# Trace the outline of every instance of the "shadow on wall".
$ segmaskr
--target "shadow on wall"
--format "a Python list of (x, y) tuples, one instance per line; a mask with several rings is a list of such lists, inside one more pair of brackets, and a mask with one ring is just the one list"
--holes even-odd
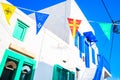
[(53, 68), (52, 66), (43, 62), (39, 62), (35, 72), (34, 79), (35, 80), (39, 80), (37, 79), (42, 80), (52, 80)]
[[(69, 0), (64, 2), (60, 4), (59, 4), (54, 7), (50, 7), (49, 10), (49, 12), (52, 12), (47, 14), (49, 14), (49, 16), (47, 20), (44, 25), (45, 27), (46, 28), (52, 32), (67, 43), (69, 43), (70, 30), (69, 27), (68, 23), (67, 18), (70, 17), (70, 10), (71, 4), (70, 6), (70, 1)], [(48, 12), (47, 8), (46, 10), (43, 11)]]

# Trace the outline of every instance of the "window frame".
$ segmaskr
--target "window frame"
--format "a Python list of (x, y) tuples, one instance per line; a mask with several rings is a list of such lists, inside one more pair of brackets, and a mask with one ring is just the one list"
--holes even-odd
[[(52, 80), (62, 80), (63, 79), (62, 76), (63, 76), (67, 78), (67, 80), (75, 80), (75, 72), (67, 70), (68, 70), (57, 64), (55, 64), (53, 69), (53, 77)], [(60, 72), (57, 71), (57, 69), (60, 69), (61, 70)], [(67, 74), (67, 76), (64, 76), (64, 74), (63, 74), (65, 72), (65, 74)], [(58, 77), (60, 77), (59, 79)], [(63, 71), (65, 71), (63, 72)]]
[(15, 76), (14, 80), (19, 80), (21, 73), (23, 65), (23, 64), (27, 64), (30, 65), (31, 64), (32, 65), (32, 69), (31, 78), (30, 80), (33, 80), (34, 73), (36, 65), (36, 61), (28, 57), (21, 54), (19, 54), (19, 53), (9, 49), (6, 49), (1, 63), (0, 66), (0, 76), (1, 76), (4, 69), (4, 67), (8, 58), (13, 60), (18, 61), (18, 64)]
[[(29, 26), (25, 24), (25, 23), (18, 19), (17, 18), (17, 22), (13, 32), (13, 37), (21, 41), (24, 41), (25, 36), (27, 32), (27, 30), (29, 27)], [(21, 30), (20, 29), (22, 29), (21, 33), (20, 31), (21, 34), (21, 35), (17, 33)], [(19, 31), (17, 30), (19, 29)], [(19, 35), (19, 36), (18, 37), (18, 35)]]

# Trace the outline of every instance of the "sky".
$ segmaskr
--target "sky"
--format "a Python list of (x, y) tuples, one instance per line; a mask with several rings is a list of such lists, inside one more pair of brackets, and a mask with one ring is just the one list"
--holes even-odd
[[(120, 80), (120, 65), (119, 60), (120, 62), (120, 50), (119, 52), (120, 44), (120, 34), (116, 34), (112, 32), (112, 29), (111, 31), (111, 35), (110, 40), (108, 40), (101, 29), (99, 24), (98, 23), (100, 22), (111, 23), (111, 20), (106, 11), (102, 3), (102, 0), (75, 0), (78, 5), (84, 14), (91, 25), (94, 29), (95, 31), (95, 35), (98, 41), (97, 40), (97, 45), (99, 49), (99, 54), (105, 55), (104, 56), (110, 64), (111, 70), (112, 78), (107, 79), (110, 80)], [(55, 0), (51, 2), (51, 0), (35, 0), (37, 1), (31, 0), (32, 1), (26, 0), (14, 0), (16, 1), (10, 0), (6, 0), (10, 2), (11, 2), (16, 6), (25, 8), (33, 10), (38, 10), (43, 9), (52, 5), (54, 5), (61, 2), (66, 1), (64, 0)], [(114, 21), (119, 20), (120, 20), (120, 9), (119, 11), (120, 5), (120, 0), (103, 0), (111, 16)], [(29, 11), (29, 12), (26, 13), (28, 14), (33, 13)], [(113, 44), (112, 42), (113, 39)], [(113, 29), (113, 26), (112, 27)]]
[[(120, 51), (120, 34), (116, 34), (112, 32), (112, 30), (113, 26), (112, 25), (111, 31), (111, 35), (110, 40), (108, 40), (102, 31), (98, 23), (100, 22), (105, 23), (103, 22), (107, 23), (111, 23), (111, 20), (106, 11), (103, 4), (102, 5), (102, 0), (75, 0), (80, 8), (81, 8), (82, 11), (91, 25), (94, 28), (97, 40), (98, 40), (97, 45), (99, 48), (99, 54), (100, 54), (104, 55), (107, 60), (108, 61), (109, 61), (111, 69), (112, 78), (107, 79), (110, 80), (120, 80), (120, 53), (119, 49)], [(113, 20), (114, 21), (120, 20), (120, 9), (119, 11), (120, 5), (120, 0), (103, 0), (109, 13)], [(120, 24), (120, 22), (117, 23)], [(92, 22), (89, 21), (94, 21)], [(112, 41), (113, 39), (113, 43)], [(119, 26), (118, 27), (119, 29)]]

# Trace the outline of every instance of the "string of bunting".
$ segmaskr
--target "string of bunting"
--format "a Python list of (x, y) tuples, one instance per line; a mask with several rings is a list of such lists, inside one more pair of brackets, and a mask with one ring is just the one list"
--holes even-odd
[[(33, 11), (35, 13), (36, 23), (36, 34), (38, 34), (38, 33), (42, 27), (49, 15), (47, 14), (42, 13), (31, 10), (25, 9), (26, 8), (22, 8), (18, 7), (21, 9), (23, 9), (29, 11)], [(1, 3), (2, 7), (6, 20), (9, 25), (10, 25), (10, 21), (9, 23), (10, 19), (14, 13), (16, 8), (16, 6), (13, 6), (9, 4), (3, 3)]]
[[(46, 14), (38, 12), (37, 11), (25, 8), (14, 6), (9, 4), (3, 3), (0, 2), (2, 5), (2, 9), (3, 7), (4, 14), (9, 25), (10, 25), (10, 22), (9, 21), (11, 17), (15, 11), (16, 7), (20, 9), (27, 10), (25, 11), (30, 11), (35, 13), (36, 21), (36, 34), (38, 34), (38, 33), (42, 27), (49, 15), (50, 14)], [(107, 36), (108, 39), (110, 39), (110, 36), (112, 23), (103, 22), (99, 22), (90, 20), (88, 20), (88, 22), (93, 23), (98, 23), (106, 36)], [(82, 23), (80, 22), (84, 20), (76, 20), (76, 21), (73, 19), (73, 23), (71, 25), (70, 20), (72, 20), (72, 19), (68, 18), (69, 22), (68, 20), (69, 24), (70, 25), (68, 26), (73, 25), (73, 27), (77, 26), (76, 29), (71, 27), (70, 27), (72, 31), (73, 28), (73, 32), (72, 33), (73, 37), (75, 37), (77, 29), (78, 29), (80, 24)], [(120, 25), (120, 24), (116, 24), (116, 25)]]

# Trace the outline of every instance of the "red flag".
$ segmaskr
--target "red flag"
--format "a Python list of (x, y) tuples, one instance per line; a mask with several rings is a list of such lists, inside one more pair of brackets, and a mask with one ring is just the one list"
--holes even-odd
[(81, 22), (81, 20), (74, 19), (70, 18), (66, 18), (68, 19), (69, 27), (70, 27), (73, 38), (75, 38), (75, 36), (77, 32)]

